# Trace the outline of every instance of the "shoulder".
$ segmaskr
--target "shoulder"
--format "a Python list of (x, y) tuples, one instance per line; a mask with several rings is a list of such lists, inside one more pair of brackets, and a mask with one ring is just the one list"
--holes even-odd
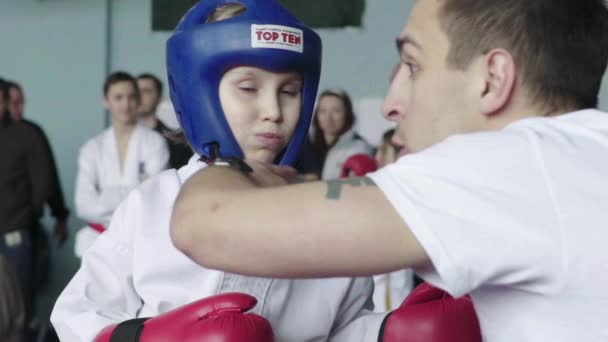
[(141, 215), (147, 215), (154, 216), (164, 212), (172, 207), (181, 186), (176, 170), (170, 169), (161, 172), (147, 179), (130, 192), (124, 201), (120, 205), (121, 210), (117, 210), (115, 216), (122, 215), (126, 217), (141, 217)]
[(355, 132), (352, 142), (353, 145), (363, 149), (370, 150), (370, 152), (373, 148), (373, 147), (365, 138), (360, 135), (356, 133)]
[(109, 133), (109, 129), (105, 129), (92, 137), (86, 140), (82, 146), (81, 147), (81, 152), (84, 151), (88, 151), (92, 149), (96, 149), (99, 146), (101, 146), (104, 140)]
[(376, 174), (389, 174), (407, 183), (419, 178), (455, 183), (496, 184), (501, 186), (532, 178), (537, 173), (538, 155), (531, 144), (525, 132), (517, 130), (464, 134), (452, 136), (441, 142), (421, 151), (403, 156), (394, 163), (377, 171)]
[(349, 154), (362, 153), (367, 154), (371, 154), (373, 148), (362, 136), (351, 130), (342, 142), (335, 146), (339, 149), (346, 150)]
[(134, 192), (137, 192), (144, 199), (149, 200), (153, 200), (176, 196), (181, 186), (180, 178), (176, 169), (167, 169), (147, 179), (138, 186)]
[(28, 137), (45, 138), (45, 134), (41, 127), (34, 123), (30, 121), (26, 120), (22, 120), (20, 121), (12, 123), (12, 127), (16, 130), (20, 132), (20, 134), (27, 135)]
[(98, 154), (104, 151), (104, 146), (110, 142), (113, 137), (111, 128), (107, 128), (85, 141), (81, 146), (79, 150), (81, 158), (91, 157), (95, 160), (99, 159), (98, 158)]
[(26, 119), (22, 119), (21, 121), (23, 125), (34, 131), (38, 132), (40, 134), (44, 135), (44, 131), (43, 130), (40, 126), (32, 121)]
[(155, 130), (142, 125), (138, 124), (136, 129), (138, 130), (141, 135), (145, 140), (157, 143), (163, 143), (165, 142), (165, 138), (160, 133)]

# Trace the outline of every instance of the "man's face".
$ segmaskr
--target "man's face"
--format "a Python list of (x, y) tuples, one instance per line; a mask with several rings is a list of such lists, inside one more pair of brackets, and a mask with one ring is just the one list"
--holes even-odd
[(140, 94), (140, 104), (137, 110), (137, 116), (142, 117), (155, 114), (156, 109), (160, 101), (160, 94), (153, 80), (147, 78), (137, 79), (137, 82)]
[(20, 120), (23, 118), (24, 108), (24, 98), (22, 93), (19, 89), (12, 87), (9, 91), (8, 109), (11, 114), (12, 120)]
[(474, 79), (467, 71), (453, 69), (446, 66), (449, 47), (448, 37), (441, 29), (438, 15), (440, 7), (440, 0), (418, 0), (414, 6), (409, 21), (397, 39), (401, 62), (393, 73), (390, 87), (383, 106), (385, 118), (398, 123), (396, 130), (394, 141), (400, 143), (407, 152), (417, 152), (441, 141), (451, 135), (479, 130), (482, 124), (483, 116), (476, 109)]

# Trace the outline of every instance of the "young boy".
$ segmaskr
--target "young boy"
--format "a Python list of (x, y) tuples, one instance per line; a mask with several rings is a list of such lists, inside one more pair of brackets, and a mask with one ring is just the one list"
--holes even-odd
[(165, 141), (161, 135), (137, 123), (135, 113), (139, 100), (139, 94), (136, 81), (131, 75), (123, 72), (115, 72), (105, 80), (103, 105), (111, 113), (111, 126), (85, 143), (80, 150), (75, 191), (75, 201), (77, 216), (89, 224), (76, 233), (75, 254), (80, 258), (108, 226), (113, 212), (130, 191), (147, 178), (167, 168), (169, 155)]
[[(318, 36), (300, 23), (274, 1), (238, 1), (227, 6), (225, 1), (204, 1), (196, 5), (183, 19), (167, 46), (169, 77), (172, 97), (182, 129), (197, 155), (184, 168), (164, 172), (148, 181), (131, 193), (116, 211), (110, 227), (84, 255), (82, 267), (58, 299), (51, 319), (61, 339), (72, 341), (90, 341), (105, 327), (135, 318), (157, 316), (200, 299), (228, 292), (243, 292), (254, 296), (259, 301), (253, 312), (266, 318), (271, 324), (277, 341), (367, 341), (375, 339), (382, 317), (371, 315), (373, 284), (371, 278), (335, 278), (319, 280), (305, 279), (291, 280), (249, 277), (201, 267), (175, 248), (169, 235), (169, 223), (174, 201), (183, 183), (194, 173), (210, 164), (218, 164), (246, 157), (264, 163), (280, 162), (284, 164), (293, 162), (309, 127), (320, 74), (321, 42)], [(272, 216), (258, 222), (260, 226), (273, 225)], [(378, 324), (364, 324), (374, 318)], [(273, 205), (271, 197), (263, 205)], [(231, 184), (225, 184), (226, 191), (230, 191)]]

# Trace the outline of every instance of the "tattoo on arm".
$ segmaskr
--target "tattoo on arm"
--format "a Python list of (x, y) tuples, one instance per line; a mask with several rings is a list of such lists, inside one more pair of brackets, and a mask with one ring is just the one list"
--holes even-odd
[(366, 186), (375, 186), (376, 184), (370, 178), (366, 177), (362, 177), (360, 178), (354, 178), (340, 179), (330, 180), (326, 182), (327, 186), (327, 190), (326, 197), (328, 199), (336, 200), (340, 199), (343, 186), (348, 185), (355, 187)]

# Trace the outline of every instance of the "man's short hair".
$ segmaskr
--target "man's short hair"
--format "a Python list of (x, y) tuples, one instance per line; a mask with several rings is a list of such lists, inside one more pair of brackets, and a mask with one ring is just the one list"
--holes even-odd
[(566, 108), (577, 109), (597, 107), (599, 91), (608, 60), (608, 11), (605, 0), (442, 0), (439, 16), (442, 29), (447, 35), (450, 41), (450, 49), (447, 62), (449, 66), (459, 69), (465, 69), (474, 58), (483, 54), (494, 48), (505, 48), (513, 57), (521, 76), (521, 82), (530, 93), (532, 100), (553, 110)]
[(139, 94), (137, 83), (135, 78), (130, 74), (126, 72), (122, 71), (116, 71), (108, 76), (105, 81), (103, 88), (104, 96), (107, 96), (109, 90), (111, 86), (117, 83), (124, 82), (128, 82), (132, 84), (136, 93)]
[(2, 96), (2, 99), (6, 101), (8, 98), (9, 93), (8, 92), (8, 87), (6, 82), (4, 79), (0, 78), (0, 96)]
[(20, 93), (22, 97), (24, 97), (24, 93), (22, 88), (20, 84), (13, 80), (8, 80), (10, 81), (6, 81), (7, 86), (9, 93), (9, 97), (10, 95), (10, 90), (12, 89), (16, 89)]
[(139, 80), (145, 79), (153, 81), (154, 84), (158, 93), (159, 97), (162, 97), (163, 91), (163, 85), (159, 78), (152, 74), (148, 73), (142, 73), (144, 74), (140, 74), (137, 78)]

